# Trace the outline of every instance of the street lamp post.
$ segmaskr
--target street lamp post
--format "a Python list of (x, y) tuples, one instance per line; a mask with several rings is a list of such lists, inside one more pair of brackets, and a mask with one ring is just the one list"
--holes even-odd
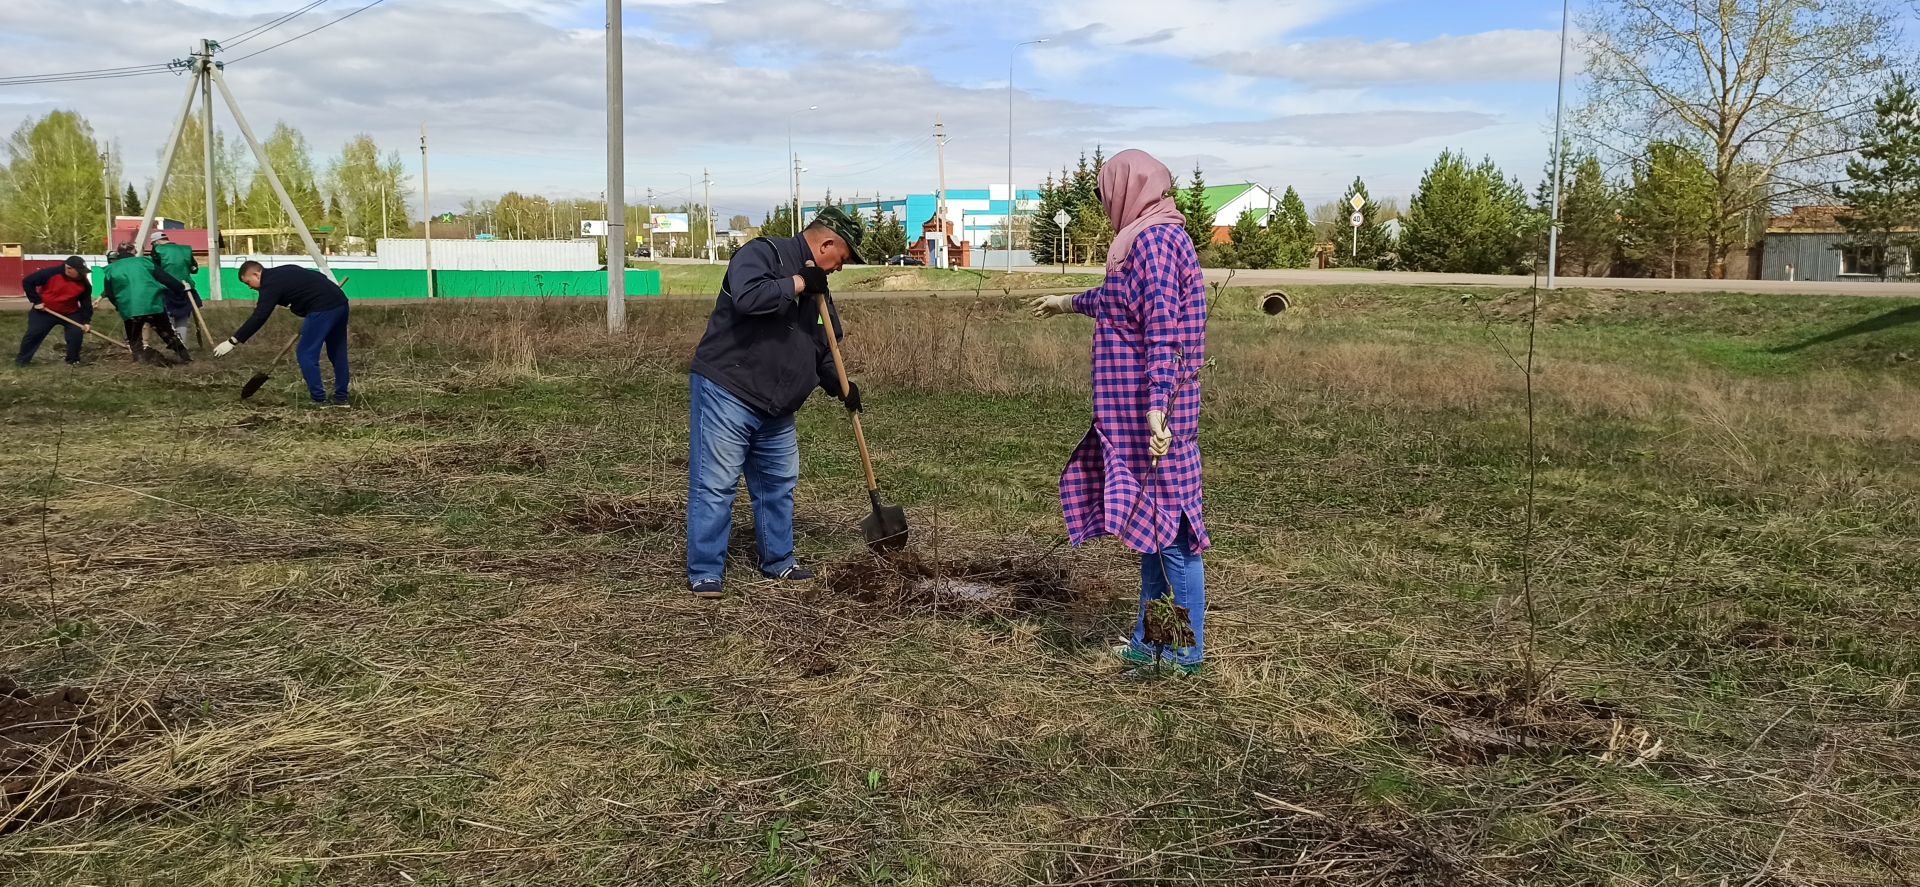
[(793, 214), (790, 220), (791, 233), (798, 235), (799, 202), (797, 172), (797, 161), (794, 156), (792, 132), (793, 118), (801, 113), (817, 110), (818, 105), (811, 105), (806, 108), (790, 112), (787, 118), (788, 154), (787, 163), (787, 172), (789, 179)]
[(1007, 251), (1006, 270), (1011, 273), (1013, 258), (1014, 230), (1014, 216), (1017, 203), (1017, 190), (1013, 183), (1014, 105), (1014, 64), (1020, 48), (1029, 45), (1035, 45), (1049, 43), (1045, 38), (1017, 43), (1009, 55), (1008, 80), (1008, 149), (1007, 180), (1009, 191), (1006, 218), (1008, 240), (1005, 246)]
[(1564, 100), (1565, 70), (1569, 17), (1569, 0), (1563, 0), (1563, 16), (1557, 85), (1554, 140), (1552, 147), (1554, 165), (1552, 191), (1552, 199), (1546, 279), (1546, 289), (1553, 290), (1556, 286), (1561, 194), (1564, 165), (1562, 134), (1562, 119)]

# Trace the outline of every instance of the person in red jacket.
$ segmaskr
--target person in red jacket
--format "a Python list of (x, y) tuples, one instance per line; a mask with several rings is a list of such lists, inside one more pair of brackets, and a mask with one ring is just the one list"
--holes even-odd
[[(47, 335), (56, 327), (63, 328), (66, 342), (66, 363), (73, 366), (80, 363), (85, 330), (89, 329), (93, 308), (90, 271), (82, 258), (71, 255), (63, 264), (38, 271), (23, 279), (22, 287), (32, 307), (15, 365), (24, 366), (29, 364)], [(81, 328), (69, 326), (49, 312), (56, 312), (82, 324)]]

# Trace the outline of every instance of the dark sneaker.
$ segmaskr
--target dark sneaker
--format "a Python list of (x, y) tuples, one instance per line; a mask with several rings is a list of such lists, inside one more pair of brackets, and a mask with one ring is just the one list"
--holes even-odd
[(325, 404), (332, 408), (343, 408), (348, 409), (352, 408), (352, 404), (348, 400), (342, 399), (336, 399)]
[(777, 574), (763, 574), (767, 579), (792, 583), (802, 583), (809, 582), (816, 578), (816, 574), (812, 571), (796, 564)]
[(723, 583), (718, 579), (707, 579), (691, 584), (691, 592), (695, 597), (703, 599), (719, 599), (725, 597)]

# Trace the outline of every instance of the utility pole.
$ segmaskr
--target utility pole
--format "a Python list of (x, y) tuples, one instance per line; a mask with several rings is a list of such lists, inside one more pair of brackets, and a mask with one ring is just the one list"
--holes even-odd
[(212, 85), (213, 56), (217, 43), (203, 38), (201, 42), (201, 69), (199, 79), (202, 106), (204, 193), (206, 204), (207, 227), (209, 300), (216, 302), (223, 301), (222, 284), (221, 241), (215, 168), (216, 162)]
[(801, 206), (799, 197), (800, 189), (800, 174), (803, 170), (796, 155), (794, 162), (793, 180), (794, 184), (794, 195), (792, 225), (792, 234), (797, 237), (805, 225), (801, 222)]
[(108, 244), (107, 252), (111, 253), (111, 243), (116, 215), (114, 207), (115, 189), (109, 177), (109, 154), (101, 151), (99, 158), (102, 165), (102, 173), (103, 199), (106, 226), (102, 241)]
[(938, 187), (936, 203), (936, 217), (938, 224), (937, 242), (929, 244), (929, 258), (935, 258), (934, 248), (938, 247), (938, 259), (929, 263), (933, 267), (943, 268), (947, 266), (948, 253), (946, 248), (948, 211), (946, 199), (947, 194), (944, 163), (946, 138), (944, 134), (944, 126), (940, 117), (936, 115), (936, 137), (938, 160)]
[(647, 231), (649, 254), (649, 259), (658, 261), (658, 257), (656, 252), (654, 227), (652, 220), (652, 216), (654, 212), (653, 195), (653, 190), (650, 186), (647, 190), (647, 212), (642, 221), (642, 225)]
[(716, 231), (711, 200), (711, 187), (712, 181), (709, 169), (703, 168), (703, 201), (708, 224), (707, 252), (708, 264), (715, 264), (717, 257)]
[(1012, 269), (1014, 242), (1014, 228), (1013, 221), (1017, 199), (1017, 190), (1013, 183), (1014, 107), (1014, 62), (1021, 48), (1028, 45), (1048, 44), (1049, 39), (1039, 39), (1016, 44), (1009, 58), (1008, 75), (1008, 174), (1007, 179), (1009, 192), (1006, 218), (1008, 239), (1005, 245), (1007, 251), (1006, 270), (1011, 273)]
[(607, 192), (608, 327), (611, 332), (622, 332), (625, 326), (625, 257), (624, 154), (623, 62), (621, 0), (607, 0), (607, 40), (606, 45), (607, 79)]
[(427, 125), (423, 122), (421, 126), (420, 148), (421, 154), (422, 206), (424, 220), (424, 239), (427, 293), (429, 299), (435, 298), (435, 293), (432, 256), (432, 222), (433, 214), (431, 209), (428, 173), (428, 152)]
[(1554, 162), (1549, 242), (1547, 261), (1546, 288), (1553, 291), (1556, 284), (1558, 244), (1560, 224), (1561, 192), (1564, 164), (1562, 134), (1562, 121), (1565, 79), (1565, 63), (1567, 47), (1569, 14), (1569, 0), (1563, 0), (1563, 11), (1556, 104), (1554, 139), (1552, 147)]

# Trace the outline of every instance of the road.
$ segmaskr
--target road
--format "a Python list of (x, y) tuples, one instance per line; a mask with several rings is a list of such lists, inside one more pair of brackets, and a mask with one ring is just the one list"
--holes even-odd
[[(1772, 280), (1730, 280), (1558, 277), (1555, 287), (1570, 289), (1600, 289), (1652, 292), (1717, 292), (1794, 295), (1830, 295), (1905, 298), (1920, 298), (1920, 282), (1892, 283), (1870, 282), (1792, 282)], [(1536, 281), (1527, 275), (1492, 275), (1351, 270), (1314, 270), (1294, 269), (1234, 270), (1213, 268), (1205, 270), (1208, 282), (1254, 287), (1344, 285), (1525, 288)], [(1036, 274), (1059, 273), (1058, 267), (1015, 267), (1016, 271)], [(1067, 273), (1102, 273), (1099, 266), (1068, 266)], [(705, 264), (704, 259), (658, 259), (661, 264)]]

